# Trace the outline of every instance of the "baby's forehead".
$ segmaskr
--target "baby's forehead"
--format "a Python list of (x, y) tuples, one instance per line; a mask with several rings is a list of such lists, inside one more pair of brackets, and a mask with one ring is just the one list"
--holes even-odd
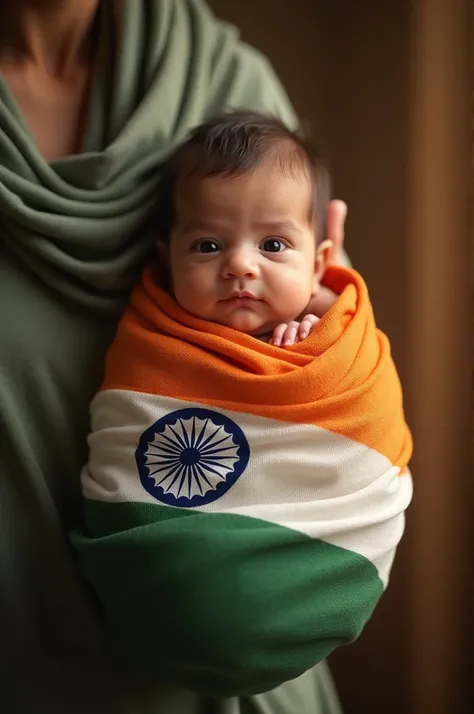
[(311, 186), (307, 177), (302, 172), (293, 175), (267, 167), (262, 169), (235, 175), (220, 175), (203, 177), (196, 174), (189, 176), (177, 186), (175, 201), (175, 228), (179, 232), (191, 232), (190, 226), (202, 229), (206, 227), (235, 235), (244, 234), (249, 230), (265, 233), (274, 231), (305, 232), (314, 226), (311, 191)]
[(184, 214), (213, 215), (233, 218), (257, 216), (261, 215), (271, 217), (281, 215), (291, 215), (303, 221), (312, 211), (312, 194), (310, 182), (303, 174), (293, 176), (273, 170), (258, 170), (233, 176), (227, 176), (191, 177), (177, 186), (175, 201), (177, 218)]

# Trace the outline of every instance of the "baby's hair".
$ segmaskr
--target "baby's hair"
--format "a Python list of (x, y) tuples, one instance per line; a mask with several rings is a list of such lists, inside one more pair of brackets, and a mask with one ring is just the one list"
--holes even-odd
[(330, 198), (330, 179), (328, 169), (315, 147), (299, 133), (291, 130), (278, 118), (252, 112), (237, 111), (223, 114), (208, 120), (193, 130), (188, 137), (168, 158), (163, 167), (158, 208), (159, 238), (167, 244), (174, 225), (175, 217), (174, 196), (177, 182), (195, 176), (202, 178), (217, 176), (232, 178), (255, 170), (264, 160), (274, 160), (278, 169), (294, 176), (309, 178), (312, 186), (312, 196), (309, 208), (309, 220), (314, 222), (317, 239), (324, 237), (327, 206)]

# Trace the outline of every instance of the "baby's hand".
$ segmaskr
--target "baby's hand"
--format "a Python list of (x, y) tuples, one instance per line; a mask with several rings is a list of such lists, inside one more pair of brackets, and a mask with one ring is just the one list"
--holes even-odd
[(279, 325), (274, 329), (270, 344), (284, 347), (291, 346), (305, 339), (319, 320), (319, 318), (313, 314), (308, 314), (300, 322), (294, 321), (287, 323), (283, 323)]

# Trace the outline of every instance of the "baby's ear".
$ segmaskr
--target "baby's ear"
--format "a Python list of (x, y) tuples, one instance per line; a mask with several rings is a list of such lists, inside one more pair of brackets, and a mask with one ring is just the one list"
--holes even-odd
[(333, 246), (332, 241), (328, 239), (326, 239), (317, 246), (315, 260), (314, 273), (313, 296), (318, 292), (321, 280), (329, 263)]

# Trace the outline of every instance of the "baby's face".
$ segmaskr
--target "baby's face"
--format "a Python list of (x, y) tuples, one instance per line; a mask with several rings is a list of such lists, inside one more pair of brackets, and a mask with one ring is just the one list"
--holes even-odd
[(224, 325), (255, 336), (263, 336), (280, 323), (295, 319), (306, 307), (317, 291), (323, 268), (321, 255), (316, 249), (316, 237), (309, 210), (311, 203), (311, 184), (306, 176), (287, 175), (270, 162), (250, 172), (234, 177), (189, 178), (178, 185), (175, 196), (176, 220), (170, 239), (170, 267), (174, 294), (178, 304), (197, 317)]

